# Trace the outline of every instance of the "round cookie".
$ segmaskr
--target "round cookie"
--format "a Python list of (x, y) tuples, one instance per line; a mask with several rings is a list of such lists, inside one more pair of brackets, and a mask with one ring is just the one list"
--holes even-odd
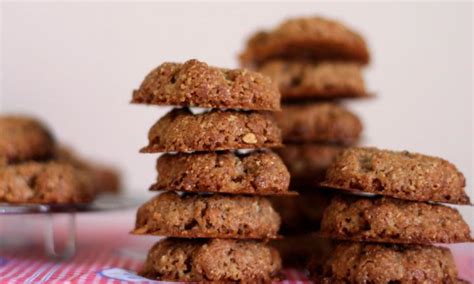
[(270, 151), (255, 151), (247, 154), (240, 154), (229, 152), (205, 152), (191, 153), (165, 154), (160, 157), (157, 162), (158, 177), (156, 183), (152, 185), (151, 190), (163, 190), (193, 192), (212, 192), (234, 194), (248, 194), (261, 195), (296, 194), (288, 191), (290, 179), (290, 174), (281, 160), (276, 154)]
[(319, 104), (297, 105), (287, 105), (283, 106), (282, 111), (275, 114), (276, 121), (282, 132), (283, 141), (288, 142), (315, 142), (333, 143), (341, 145), (351, 145), (357, 142), (362, 132), (362, 126), (361, 122), (357, 116), (345, 108), (336, 104), (326, 103)]
[(148, 74), (138, 90), (133, 93), (132, 103), (140, 103), (160, 105), (191, 106), (210, 108), (221, 108), (255, 110), (271, 110), (275, 111), (280, 109), (280, 94), (275, 84), (267, 77), (259, 73), (243, 69), (232, 70), (213, 67), (197, 60), (188, 60), (184, 64), (174, 63), (164, 63)]
[(59, 204), (65, 204), (86, 203), (92, 201), (94, 194), (94, 186), (90, 176), (83, 171), (77, 169), (70, 165), (56, 162), (41, 163), (35, 162), (22, 163), (22, 164), (0, 167), (0, 202), (14, 203)]
[(300, 61), (271, 60), (265, 63), (257, 69), (261, 73), (269, 76), (278, 86), (282, 95), (282, 100), (290, 102), (293, 101), (327, 99), (354, 98), (369, 97), (365, 87), (360, 65), (356, 63), (346, 62), (323, 62), (315, 63)]
[(180, 195), (174, 192), (167, 192), (157, 196), (140, 207), (138, 211), (134, 234), (145, 234), (187, 238), (232, 238), (259, 239), (276, 238), (280, 223), (280, 218), (267, 199), (258, 196), (226, 195)]
[(342, 151), (331, 166), (327, 169), (325, 180), (321, 184), (326, 187), (354, 191), (360, 191), (415, 201), (430, 201), (457, 204), (470, 204), (469, 198), (464, 191), (465, 181), (463, 174), (459, 172), (455, 166), (447, 161), (440, 158), (423, 155), (406, 151), (397, 151), (381, 150), (374, 148), (351, 148)]
[(143, 153), (166, 152), (214, 151), (223, 150), (230, 150), (248, 148), (281, 147), (281, 133), (273, 117), (270, 113), (248, 112), (213, 110), (204, 113), (194, 114), (188, 109), (174, 109), (159, 120), (150, 130), (148, 135), (149, 141), (149, 145), (140, 150)]
[(268, 283), (276, 277), (281, 268), (281, 258), (276, 250), (262, 243), (248, 240), (200, 239), (180, 239), (168, 238), (158, 242), (150, 249), (144, 266), (140, 274), (151, 279), (158, 280), (209, 283)]
[[(344, 242), (335, 246), (328, 260), (322, 266), (310, 264), (309, 270), (317, 283), (396, 283), (460, 283), (457, 277), (457, 269), (452, 255), (448, 248), (428, 246), (379, 244)], [(319, 260), (320, 255), (315, 255), (315, 259)]]
[(54, 147), (54, 141), (53, 137), (47, 128), (39, 121), (29, 117), (21, 116), (14, 116), (2, 115), (0, 118), (0, 166), (12, 163), (21, 162), (29, 160), (44, 160), (50, 158), (53, 153)]
[(240, 55), (240, 61), (243, 66), (257, 66), (263, 62), (275, 58), (310, 59), (315, 61), (324, 60), (335, 60), (354, 61), (363, 64), (369, 63), (369, 53), (365, 41), (359, 34), (340, 23), (335, 21), (319, 17), (310, 17), (306, 18), (296, 18), (287, 20), (271, 31), (259, 31), (248, 40), (246, 48)]
[(344, 148), (340, 146), (327, 144), (287, 144), (282, 148), (274, 150), (281, 158), (287, 167), (291, 177), (291, 183), (295, 185), (295, 190), (300, 191), (298, 187), (314, 186), (324, 179), (325, 172), (335, 158)]
[(392, 243), (428, 244), (433, 243), (445, 243), (468, 242), (472, 241), (469, 227), (456, 209), (441, 205), (407, 201), (384, 197), (380, 198), (361, 198), (353, 196), (337, 196), (331, 202), (329, 206), (325, 209), (321, 224), (321, 233), (326, 236), (338, 239)]

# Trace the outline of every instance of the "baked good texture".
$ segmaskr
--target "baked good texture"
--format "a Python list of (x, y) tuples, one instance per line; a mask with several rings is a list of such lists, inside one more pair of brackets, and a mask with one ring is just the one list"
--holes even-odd
[(202, 282), (211, 283), (270, 283), (278, 273), (281, 268), (281, 259), (276, 250), (260, 242), (246, 240), (202, 239), (180, 239), (168, 238), (156, 243), (149, 252), (144, 267), (140, 273), (145, 277), (157, 280)]
[(316, 104), (298, 105), (286, 105), (282, 107), (282, 111), (275, 114), (276, 121), (282, 132), (283, 141), (288, 142), (317, 142), (334, 143), (342, 145), (351, 145), (357, 142), (362, 132), (362, 126), (361, 122), (357, 116), (345, 108), (337, 104), (325, 103)]
[(304, 144), (287, 144), (282, 148), (274, 150), (281, 158), (288, 169), (290, 173), (292, 182), (299, 181), (293, 184), (309, 185), (316, 185), (324, 179), (325, 173), (330, 164), (335, 160), (335, 157), (345, 148), (340, 146), (327, 144), (319, 144), (308, 143)]
[(94, 194), (94, 189), (93, 182), (88, 174), (75, 168), (71, 165), (54, 162), (41, 163), (37, 162), (26, 162), (16, 165), (11, 165), (0, 168), (0, 202), (15, 203), (65, 204), (86, 203), (92, 201)]
[(3, 165), (31, 160), (44, 160), (50, 158), (53, 153), (54, 147), (54, 139), (48, 128), (39, 121), (29, 117), (23, 116), (0, 115), (0, 166)]
[(261, 73), (269, 76), (278, 86), (284, 101), (294, 101), (316, 99), (330, 99), (351, 98), (367, 97), (371, 96), (367, 93), (360, 65), (356, 63), (346, 62), (325, 62), (313, 63), (304, 61), (272, 60), (265, 63), (257, 69)]
[[(285, 236), (281, 239), (271, 240), (269, 244), (277, 249), (282, 259), (283, 267), (288, 268), (295, 268), (304, 269), (307, 267), (308, 263), (313, 255), (319, 255), (320, 264), (328, 257), (332, 249), (333, 241), (329, 239), (316, 236), (313, 234), (301, 234), (297, 235)], [(317, 260), (313, 257), (313, 261)]]
[(318, 17), (309, 17), (305, 18), (295, 18), (287, 20), (274, 29), (269, 31), (260, 31), (255, 34), (248, 40), (246, 48), (240, 55), (240, 61), (243, 66), (255, 66), (270, 59), (277, 58), (299, 58), (315, 60), (336, 60), (353, 61), (364, 64), (369, 62), (369, 52), (365, 42), (361, 35), (336, 21)]
[(333, 188), (348, 190), (355, 190), (409, 200), (418, 201), (429, 201), (459, 204), (470, 204), (469, 198), (464, 191), (465, 183), (465, 178), (454, 165), (443, 159), (405, 151), (392, 151), (373, 148), (352, 148), (342, 151), (333, 164), (327, 170), (325, 179), (322, 185)]
[(234, 194), (252, 194), (261, 195), (292, 194), (288, 191), (290, 179), (290, 175), (284, 164), (276, 154), (270, 151), (256, 151), (245, 154), (239, 154), (227, 151), (225, 152), (207, 152), (168, 154), (161, 155), (157, 163), (158, 178), (156, 183), (150, 188), (153, 190), (164, 190), (194, 192), (212, 192)]
[(335, 246), (329, 258), (321, 267), (310, 265), (310, 271), (318, 283), (403, 283), (458, 283), (457, 270), (451, 252), (446, 248), (429, 246), (409, 245), (398, 245), (344, 242)]
[(276, 238), (280, 224), (280, 218), (267, 199), (256, 196), (247, 196), (237, 195), (229, 196), (216, 194), (212, 195), (180, 195), (174, 192), (167, 192), (157, 196), (140, 207), (138, 211), (134, 234), (146, 234), (188, 238), (240, 238), (257, 239)]
[(213, 110), (204, 113), (194, 114), (188, 109), (174, 109), (159, 120), (150, 130), (148, 136), (149, 140), (149, 144), (140, 151), (144, 153), (163, 152), (217, 151), (220, 150), (229, 150), (245, 148), (250, 148), (277, 147), (281, 146), (281, 132), (271, 114), (270, 113), (248, 112)]
[(286, 236), (291, 235), (304, 234), (314, 232), (319, 230), (324, 210), (328, 205), (333, 195), (331, 191), (315, 188), (301, 191), (298, 196), (275, 196), (269, 197), (274, 209), (277, 211), (281, 218), (281, 224), (280, 233)]
[(192, 106), (211, 108), (222, 108), (256, 110), (280, 110), (280, 94), (275, 84), (267, 77), (259, 73), (244, 69), (236, 69), (232, 70), (213, 67), (197, 60), (189, 60), (182, 64), (176, 63), (164, 63), (149, 73), (138, 90), (133, 91), (132, 103), (140, 103), (161, 105)]
[(386, 197), (364, 198), (352, 196), (338, 196), (333, 198), (329, 206), (325, 209), (321, 224), (321, 233), (332, 238), (362, 241), (421, 244), (467, 242), (472, 241), (469, 227), (456, 209), (442, 205), (400, 200)]

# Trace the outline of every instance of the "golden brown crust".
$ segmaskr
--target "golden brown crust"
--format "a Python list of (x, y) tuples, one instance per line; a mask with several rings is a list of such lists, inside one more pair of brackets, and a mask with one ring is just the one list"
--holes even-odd
[(260, 72), (270, 77), (278, 86), (282, 95), (282, 100), (287, 101), (298, 101), (304, 99), (331, 99), (350, 98), (367, 97), (371, 96), (366, 91), (360, 65), (356, 63), (344, 62), (323, 62), (315, 63), (300, 61), (273, 60), (264, 63), (258, 70)]
[(420, 244), (467, 242), (472, 241), (469, 227), (463, 219), (457, 210), (443, 205), (439, 205), (386, 198), (359, 198), (351, 196), (338, 196), (332, 200), (330, 205), (325, 210), (321, 225), (322, 234), (338, 239), (345, 239), (361, 241)]
[(139, 103), (163, 105), (185, 106), (189, 107), (193, 106), (209, 108), (222, 108), (256, 110), (280, 110), (280, 94), (275, 84), (267, 77), (259, 73), (243, 69), (232, 70), (213, 67), (197, 60), (188, 60), (184, 64), (174, 63), (164, 63), (148, 74), (138, 90), (134, 90), (132, 103)]
[(229, 196), (216, 194), (212, 195), (185, 195), (181, 196), (174, 192), (166, 192), (152, 199), (140, 207), (137, 213), (137, 219), (134, 234), (146, 234), (190, 238), (236, 238), (259, 239), (276, 238), (280, 224), (280, 218), (267, 199), (256, 196), (245, 196), (237, 195)]
[(43, 163), (33, 162), (28, 162), (20, 164), (7, 166), (0, 168), (0, 202), (15, 203), (65, 204), (86, 203), (92, 201), (94, 194), (93, 182), (85, 172), (75, 168), (70, 165), (54, 162)]
[(335, 143), (343, 145), (351, 145), (357, 142), (362, 132), (362, 126), (361, 122), (357, 116), (345, 108), (335, 104), (325, 103), (319, 104), (297, 105), (284, 105), (281, 112), (275, 114), (276, 120), (282, 131), (283, 142), (318, 142)]
[(29, 160), (44, 160), (50, 158), (53, 153), (54, 147), (54, 140), (49, 130), (39, 121), (29, 117), (21, 116), (10, 116), (4, 115), (0, 117), (0, 166), (12, 163), (21, 162)]
[(159, 120), (150, 130), (148, 136), (150, 144), (140, 151), (144, 153), (165, 152), (215, 151), (222, 150), (230, 150), (246, 148), (250, 148), (277, 147), (281, 146), (281, 132), (271, 114), (264, 112), (248, 112), (213, 110), (204, 113), (196, 114), (191, 113), (188, 109), (174, 109)]
[(315, 60), (336, 60), (353, 61), (365, 64), (369, 62), (369, 53), (365, 41), (359, 34), (340, 23), (335, 21), (318, 17), (311, 17), (307, 18), (296, 18), (287, 20), (271, 31), (261, 31), (256, 33), (248, 40), (246, 48), (240, 56), (240, 61), (243, 66), (257, 66), (263, 62), (273, 58), (301, 58)]
[[(345, 148), (337, 145), (321, 144), (286, 144), (284, 148), (276, 149), (276, 152), (281, 158), (287, 167), (291, 176), (292, 184), (303, 184), (315, 186), (324, 179), (325, 173), (330, 164), (334, 161), (335, 157)], [(296, 183), (292, 182), (294, 181), (299, 181)]]
[(333, 164), (328, 168), (323, 186), (346, 190), (356, 190), (408, 200), (421, 201), (429, 201), (459, 204), (470, 204), (469, 198), (464, 191), (465, 181), (463, 174), (459, 172), (455, 166), (447, 161), (440, 158), (423, 155), (415, 153), (381, 150), (374, 148), (351, 148), (345, 150), (338, 156)]
[(458, 283), (457, 274), (457, 270), (451, 252), (447, 248), (427, 246), (378, 244), (362, 243), (344, 242), (336, 245), (329, 259), (319, 268), (315, 268), (310, 264), (310, 271), (315, 279), (320, 283), (372, 283), (376, 284), (383, 283)]
[(276, 250), (262, 243), (247, 240), (197, 239), (191, 240), (168, 238), (157, 243), (150, 249), (143, 270), (139, 273), (145, 277), (157, 280), (180, 281), (206, 283), (264, 283), (271, 282), (281, 269), (281, 258)]
[(276, 154), (270, 151), (255, 151), (248, 154), (239, 154), (228, 152), (192, 153), (166, 154), (161, 156), (157, 161), (158, 178), (157, 182), (150, 188), (153, 190), (164, 190), (194, 192), (212, 192), (234, 194), (272, 195), (279, 194), (291, 194), (288, 190), (290, 179), (290, 174), (281, 160)]

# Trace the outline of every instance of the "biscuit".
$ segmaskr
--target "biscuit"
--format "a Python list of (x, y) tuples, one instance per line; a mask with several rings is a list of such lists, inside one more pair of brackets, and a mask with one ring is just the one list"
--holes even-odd
[(329, 204), (333, 195), (331, 191), (324, 190), (316, 188), (313, 188), (300, 192), (298, 196), (273, 196), (268, 199), (272, 202), (273, 208), (277, 211), (281, 218), (281, 226), (280, 233), (286, 236), (289, 235), (304, 234), (314, 232), (319, 230), (324, 210)]
[(157, 182), (150, 188), (153, 190), (164, 190), (194, 192), (212, 192), (234, 194), (250, 194), (261, 195), (292, 194), (288, 191), (290, 179), (290, 174), (281, 160), (276, 154), (270, 151), (256, 151), (246, 154), (240, 154), (229, 152), (205, 152), (191, 153), (165, 154), (160, 157), (157, 162), (157, 167), (158, 175)]
[(229, 150), (246, 148), (281, 147), (281, 132), (271, 114), (270, 113), (248, 112), (213, 110), (204, 113), (194, 114), (189, 109), (174, 109), (159, 120), (150, 130), (148, 136), (150, 144), (141, 150), (142, 153), (167, 152), (214, 151), (223, 150)]
[(345, 108), (335, 104), (325, 103), (319, 104), (297, 105), (286, 105), (282, 107), (282, 111), (275, 114), (276, 121), (282, 132), (283, 141), (288, 142), (315, 142), (334, 143), (342, 145), (352, 145), (358, 141), (362, 131), (362, 126), (361, 122), (357, 116)]
[(14, 116), (2, 115), (0, 118), (0, 165), (3, 165), (31, 160), (44, 160), (50, 158), (53, 153), (54, 147), (54, 138), (47, 128), (40, 122), (32, 118), (23, 116)]
[(325, 180), (321, 184), (326, 187), (347, 190), (355, 190), (409, 200), (418, 201), (429, 201), (459, 204), (470, 204), (469, 198), (464, 191), (465, 183), (465, 178), (454, 165), (443, 159), (405, 151), (397, 151), (381, 150), (374, 148), (353, 148), (344, 150), (327, 170)]
[(335, 60), (354, 61), (363, 64), (369, 63), (369, 52), (365, 42), (361, 35), (350, 29), (339, 22), (319, 17), (310, 17), (306, 18), (296, 18), (287, 20), (274, 29), (269, 31), (259, 31), (248, 40), (245, 50), (240, 55), (240, 61), (242, 65), (250, 67), (257, 66), (263, 62), (275, 58), (309, 59), (314, 61), (325, 60)]
[(140, 274), (148, 278), (157, 280), (216, 283), (268, 283), (276, 277), (281, 268), (281, 259), (276, 250), (262, 243), (248, 240), (200, 239), (180, 239), (168, 238), (158, 242), (150, 249), (144, 266)]
[(280, 94), (275, 84), (267, 77), (259, 73), (243, 69), (234, 70), (211, 67), (204, 63), (197, 60), (189, 60), (183, 64), (175, 63), (164, 63), (148, 74), (138, 90), (134, 90), (132, 103), (140, 103), (160, 105), (172, 105), (176, 106), (237, 109), (258, 110), (280, 110)]
[(86, 203), (92, 201), (94, 194), (93, 182), (85, 172), (77, 169), (70, 165), (54, 162), (43, 163), (33, 162), (26, 162), (16, 165), (11, 165), (0, 168), (0, 202), (14, 203), (57, 204), (65, 204)]
[(261, 67), (257, 69), (261, 73), (269, 76), (278, 86), (284, 101), (295, 101), (315, 99), (332, 99), (349, 98), (368, 97), (361, 71), (361, 67), (358, 63), (342, 62), (322, 62), (316, 63), (293, 61), (273, 60), (264, 63)]
[(352, 196), (339, 196), (334, 198), (324, 212), (321, 225), (321, 233), (332, 238), (362, 241), (421, 244), (467, 242), (472, 241), (469, 227), (456, 209), (441, 205), (407, 201), (384, 197), (380, 198), (359, 198)]
[[(335, 246), (329, 258), (322, 266), (316, 265), (310, 265), (309, 269), (312, 275), (318, 283), (431, 283), (458, 283), (457, 271), (453, 257), (449, 249), (440, 247), (412, 245), (399, 245), (344, 242)], [(314, 256), (319, 259), (319, 254)]]
[(264, 198), (256, 196), (247, 196), (235, 195), (231, 196), (221, 195), (180, 195), (174, 192), (167, 192), (157, 196), (140, 207), (138, 211), (134, 234), (145, 234), (187, 238), (242, 238), (259, 239), (276, 238), (280, 223), (280, 218), (272, 207), (270, 202)]
[(327, 144), (286, 144), (285, 147), (274, 150), (279, 155), (290, 172), (292, 184), (299, 186), (313, 185), (313, 187), (323, 180), (327, 169), (334, 160), (335, 158), (344, 148), (340, 146)]

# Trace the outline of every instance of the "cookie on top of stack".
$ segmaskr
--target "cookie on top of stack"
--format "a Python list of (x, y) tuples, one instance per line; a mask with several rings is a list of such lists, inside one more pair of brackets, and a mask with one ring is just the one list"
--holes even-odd
[(56, 140), (49, 129), (39, 120), (27, 116), (11, 115), (0, 115), (0, 202), (15, 204), (64, 204), (87, 203), (92, 201), (97, 193), (105, 191), (118, 191), (118, 178), (114, 171), (106, 167), (79, 160), (74, 154), (64, 155), (65, 151), (57, 145)]
[[(282, 135), (285, 147), (277, 151), (289, 169), (292, 178), (290, 188), (301, 193), (295, 198), (273, 198), (272, 201), (282, 217), (282, 234), (298, 237), (286, 238), (285, 242), (294, 242), (290, 247), (301, 246), (303, 264), (310, 251), (305, 248), (326, 250), (327, 242), (322, 242), (309, 237), (304, 241), (301, 236), (319, 229), (323, 210), (330, 200), (331, 194), (320, 189), (318, 184), (324, 176), (326, 169), (340, 151), (346, 147), (356, 145), (360, 138), (363, 127), (359, 117), (339, 103), (342, 99), (365, 98), (370, 96), (366, 90), (361, 68), (368, 63), (370, 58), (367, 46), (362, 36), (339, 22), (319, 17), (288, 19), (272, 30), (258, 32), (249, 39), (240, 59), (241, 64), (269, 76), (278, 84), (283, 103), (282, 112), (276, 114), (277, 123), (282, 129)], [(288, 253), (288, 259), (295, 259), (293, 250)], [(290, 265), (302, 264), (290, 261)]]
[[(184, 63), (164, 63), (152, 71), (133, 94), (132, 103), (182, 106), (172, 110), (154, 124), (148, 132), (149, 145), (141, 149), (141, 153), (174, 152), (164, 154), (157, 159), (158, 179), (149, 189), (165, 191), (144, 204), (138, 209), (135, 229), (131, 232), (140, 235), (157, 235), (169, 237), (155, 244), (150, 250), (141, 274), (152, 279), (176, 281), (234, 281), (259, 282), (272, 280), (281, 268), (281, 261), (277, 251), (266, 244), (266, 240), (276, 238), (281, 221), (279, 216), (265, 196), (270, 195), (289, 195), (289, 174), (282, 160), (267, 148), (281, 146), (281, 132), (269, 111), (278, 111), (280, 107), (280, 95), (276, 86), (265, 76), (243, 69), (230, 70), (213, 67), (196, 60), (190, 60)], [(187, 107), (211, 108), (203, 112), (194, 113)], [(252, 149), (247, 152), (238, 151), (242, 149)]]
[(466, 205), (471, 202), (465, 192), (465, 178), (454, 165), (443, 159), (414, 153), (383, 150), (372, 148), (353, 148), (342, 151), (327, 171), (323, 185), (329, 188), (364, 194), (365, 195), (341, 195), (334, 198), (324, 212), (321, 227), (321, 234), (340, 241), (326, 260), (320, 265), (320, 256), (315, 256), (315, 261), (309, 268), (316, 280), (334, 283), (458, 283), (457, 271), (449, 248), (437, 247), (432, 244), (449, 243), (472, 242), (470, 229), (457, 210), (439, 203)]

